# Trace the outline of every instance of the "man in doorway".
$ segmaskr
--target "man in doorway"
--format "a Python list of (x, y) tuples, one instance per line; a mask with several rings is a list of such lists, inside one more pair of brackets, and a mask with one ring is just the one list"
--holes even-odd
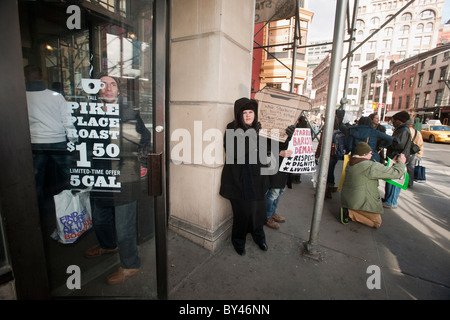
[(147, 166), (146, 161), (150, 145), (150, 133), (136, 110), (134, 110), (124, 103), (120, 97), (120, 80), (103, 73), (97, 77), (105, 84), (99, 93), (99, 99), (105, 104), (118, 104), (120, 126), (114, 128), (120, 131), (115, 140), (110, 140), (120, 148), (120, 153), (114, 161), (109, 160), (101, 166), (120, 172), (118, 178), (121, 185), (120, 192), (114, 192), (99, 194), (91, 193), (93, 200), (93, 225), (99, 244), (86, 251), (85, 255), (89, 258), (94, 258), (105, 254), (119, 252), (121, 266), (118, 271), (107, 277), (107, 284), (120, 284), (139, 272), (141, 268), (141, 262), (138, 254), (136, 225), (137, 219), (137, 201), (141, 192), (141, 178), (143, 170)]

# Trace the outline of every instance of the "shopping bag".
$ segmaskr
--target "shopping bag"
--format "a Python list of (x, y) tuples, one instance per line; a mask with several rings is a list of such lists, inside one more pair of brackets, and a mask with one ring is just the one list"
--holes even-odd
[(342, 172), (339, 185), (337, 190), (340, 191), (342, 190), (343, 185), (345, 178), (345, 170), (348, 163), (350, 159), (350, 154), (345, 154), (344, 157), (343, 169)]
[[(386, 182), (401, 188), (401, 189), (406, 190), (408, 186), (409, 180), (409, 175), (405, 169), (405, 173), (401, 178), (397, 179), (385, 179)], [(392, 166), (395, 162), (391, 160), (388, 156), (387, 159), (386, 166), (388, 167)]]
[(420, 183), (422, 182), (426, 182), (426, 171), (425, 167), (421, 165), (421, 161), (420, 158), (416, 164), (414, 172), (414, 177), (415, 181)]
[(90, 192), (90, 189), (85, 189), (78, 192), (72, 192), (72, 190), (65, 190), (54, 196), (56, 219), (56, 229), (52, 237), (59, 242), (65, 244), (73, 243), (84, 233), (92, 227), (92, 214), (89, 196)]

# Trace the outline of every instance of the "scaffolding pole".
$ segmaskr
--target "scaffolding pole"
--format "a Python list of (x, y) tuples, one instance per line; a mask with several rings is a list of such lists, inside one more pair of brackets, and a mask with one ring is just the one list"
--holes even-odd
[(317, 260), (321, 259), (317, 246), (317, 242), (319, 233), (319, 227), (322, 215), (327, 178), (330, 156), (330, 152), (325, 152), (331, 149), (331, 143), (333, 131), (337, 97), (339, 85), (339, 80), (343, 50), (346, 16), (348, 0), (337, 0), (333, 40), (332, 59), (330, 67), (329, 88), (329, 93), (327, 97), (327, 103), (322, 150), (326, 150), (322, 154), (319, 168), (318, 181), (315, 200), (309, 241), (304, 244), (305, 250), (304, 254)]

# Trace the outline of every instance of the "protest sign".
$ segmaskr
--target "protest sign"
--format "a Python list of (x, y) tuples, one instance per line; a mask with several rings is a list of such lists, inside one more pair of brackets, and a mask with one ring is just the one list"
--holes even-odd
[(316, 171), (315, 164), (315, 154), (312, 142), (311, 129), (307, 128), (297, 128), (294, 132), (292, 137), (289, 143), (288, 149), (293, 151), (292, 157), (284, 158), (281, 164), (279, 171), (289, 173), (308, 173)]
[(300, 116), (302, 111), (306, 111), (311, 109), (308, 97), (273, 88), (266, 87), (255, 94), (255, 99), (258, 100), (258, 119), (261, 124), (260, 136), (270, 138), (280, 142), (285, 142), (287, 138), (285, 131), (289, 125), (294, 125)]

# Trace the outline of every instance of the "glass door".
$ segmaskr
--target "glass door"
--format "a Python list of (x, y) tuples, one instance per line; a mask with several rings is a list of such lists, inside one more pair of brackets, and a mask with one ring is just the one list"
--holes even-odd
[(155, 153), (153, 81), (154, 0), (95, 0), (79, 2), (75, 5), (63, 2), (18, 0), (28, 110), (40, 215), (51, 294), (55, 297), (129, 297), (149, 299), (158, 298), (155, 230), (155, 197), (149, 194), (149, 155)]

